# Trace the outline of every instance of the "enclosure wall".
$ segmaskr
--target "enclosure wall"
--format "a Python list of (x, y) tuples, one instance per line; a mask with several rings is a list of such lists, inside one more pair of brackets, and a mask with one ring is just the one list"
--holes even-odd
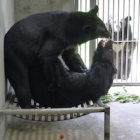
[[(13, 23), (14, 19), (13, 8), (14, 10), (13, 5), (13, 0), (0, 0), (0, 109), (2, 108), (5, 102), (5, 82), (4, 65), (4, 55), (3, 53), (4, 49), (3, 45), (4, 47), (4, 36), (7, 31), (11, 26)], [(0, 140), (3, 140), (3, 136), (5, 131), (5, 117), (1, 115), (0, 116)]]
[(14, 0), (15, 2), (14, 1), (15, 9), (15, 20), (17, 21), (32, 14), (42, 12), (53, 11), (57, 10), (66, 11), (73, 11), (75, 8), (75, 0), (29, 0), (31, 1), (27, 0)]

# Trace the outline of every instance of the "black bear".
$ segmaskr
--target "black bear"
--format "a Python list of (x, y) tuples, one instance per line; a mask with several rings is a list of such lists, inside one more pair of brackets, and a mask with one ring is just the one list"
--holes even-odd
[(5, 67), (5, 71), (6, 75), (14, 89), (19, 101), (19, 105), (23, 108), (31, 108), (31, 96), (29, 78), (29, 69), (37, 62), (39, 62), (39, 67), (41, 67), (44, 75), (48, 83), (53, 83), (55, 80), (55, 64), (58, 58), (58, 55), (62, 54), (62, 56), (67, 66), (72, 70), (78, 72), (82, 72), (86, 70), (86, 68), (83, 62), (75, 52), (74, 46), (85, 42), (89, 40), (98, 38), (99, 37), (111, 37), (110, 32), (106, 29), (105, 25), (101, 19), (97, 15), (98, 10), (98, 6), (93, 7), (95, 8), (87, 12), (51, 12), (35, 14), (21, 20), (14, 24), (8, 32), (6, 33), (4, 43)]
[(114, 62), (118, 70), (117, 77), (119, 79), (128, 79), (131, 69), (131, 57), (136, 46), (136, 44), (135, 39), (134, 39), (132, 34), (131, 25), (130, 26), (129, 21), (131, 21), (131, 16), (127, 16), (127, 17), (122, 19), (118, 22), (114, 16), (114, 22), (112, 17), (111, 19), (110, 17), (109, 23), (107, 23), (108, 28), (112, 35), (112, 40), (113, 38), (114, 42), (113, 48), (115, 57)]
[(50, 107), (54, 108), (63, 107), (73, 107), (88, 101), (91, 100), (95, 103), (102, 95), (106, 95), (113, 82), (113, 76), (116, 72), (116, 67), (114, 66), (113, 59), (113, 51), (112, 46), (113, 42), (110, 40), (106, 42), (105, 43), (102, 39), (99, 43), (94, 55), (91, 67), (86, 73), (80, 73), (69, 71), (63, 66), (59, 59), (57, 60), (56, 69), (56, 73), (57, 85), (56, 91), (52, 92), (49, 92), (47, 88), (47, 84), (43, 75), (42, 69), (38, 66), (38, 64), (34, 65), (30, 70), (29, 74), (30, 84), (31, 88), (32, 98), (42, 106), (45, 107)]

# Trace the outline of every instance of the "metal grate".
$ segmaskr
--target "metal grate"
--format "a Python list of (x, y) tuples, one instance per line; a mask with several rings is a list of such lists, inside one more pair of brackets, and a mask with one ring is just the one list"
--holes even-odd
[[(0, 115), (13, 115), (20, 118), (28, 120), (37, 121), (43, 121), (41, 122), (48, 121), (59, 121), (72, 119), (85, 115), (89, 113), (104, 112), (104, 140), (109, 140), (110, 138), (110, 107), (106, 106), (97, 107), (91, 106), (89, 105), (93, 105), (93, 102), (91, 100), (89, 103), (85, 103), (77, 107), (71, 108), (57, 108), (59, 109), (44, 108), (40, 107), (40, 105), (32, 100), (32, 105), (35, 106), (35, 109), (23, 109), (19, 108), (18, 101), (16, 97), (12, 95), (9, 94), (7, 98), (6, 102), (3, 108), (3, 109), (0, 110)], [(98, 104), (100, 105), (104, 105), (99, 102)]]
[[(107, 27), (112, 33), (112, 40), (114, 40), (114, 47), (113, 45), (114, 50), (115, 64), (118, 70), (117, 74), (114, 81), (114, 85), (140, 85), (140, 78), (138, 72), (139, 70), (140, 60), (138, 56), (140, 52), (138, 48), (139, 44), (139, 16), (137, 16), (140, 12), (139, 7), (140, 9), (140, 4), (139, 0), (122, 0), (124, 1), (118, 0), (110, 0), (104, 1), (98, 0), (96, 1), (100, 8), (99, 15), (104, 21), (106, 24), (108, 22)], [(126, 25), (127, 24), (126, 30), (124, 29)], [(120, 32), (118, 27), (123, 27), (121, 28), (120, 28)], [(127, 17), (129, 17), (125, 20), (123, 20)]]
[[(115, 85), (133, 85), (135, 86), (140, 85), (140, 77), (139, 73), (140, 69), (140, 57), (137, 57), (140, 55), (139, 42), (140, 38), (139, 34), (140, 30), (139, 26), (140, 20), (140, 1), (138, 0), (105, 0), (107, 1), (101, 0), (96, 0), (96, 2), (93, 0), (89, 0), (81, 1), (83, 0), (78, 0), (78, 10), (83, 11), (88, 11), (90, 8), (94, 7), (95, 4), (99, 6), (99, 10), (98, 15), (106, 24), (107, 28), (112, 32), (112, 40), (114, 40), (114, 47), (113, 45), (114, 51), (114, 56), (115, 60), (114, 63), (117, 67), (118, 71), (115, 77), (114, 84)], [(82, 46), (78, 48), (78, 52), (79, 52), (87, 67), (89, 68), (91, 61), (90, 59), (93, 54), (90, 49), (92, 47), (97, 46), (97, 44), (100, 39), (96, 39), (95, 43), (91, 43), (87, 42), (86, 44), (82, 44)], [(124, 20), (128, 15), (128, 19), (124, 22), (123, 21), (121, 26), (121, 23), (122, 19)], [(127, 22), (127, 25), (129, 25), (124, 32), (124, 28)], [(122, 26), (122, 28), (120, 28), (120, 32), (116, 31)]]
[[(40, 106), (40, 104), (36, 102), (32, 99), (31, 101), (31, 105), (32, 105), (34, 109), (27, 109), (32, 111), (30, 112), (26, 112), (26, 109), (21, 109), (19, 105), (18, 100), (13, 94), (8, 94), (6, 102), (3, 108), (8, 109), (11, 113), (12, 114), (17, 117), (28, 120), (39, 121), (56, 121), (60, 121), (72, 119), (86, 115), (90, 112), (86, 111), (88, 112), (80, 112), (80, 110), (85, 109), (90, 107), (95, 109), (96, 112), (103, 112), (105, 111), (103, 107), (105, 107), (105, 105), (100, 102), (94, 103), (90, 100), (89, 102), (81, 104), (75, 107), (69, 108), (68, 108), (65, 110), (62, 109), (64, 113), (58, 114), (56, 111), (56, 114), (50, 113), (49, 115), (49, 112), (44, 114), (44, 110), (46, 109), (51, 111), (51, 108), (53, 111), (53, 108), (49, 107), (47, 108)], [(74, 113), (70, 113), (67, 111), (68, 109), (73, 110), (75, 110)], [(79, 109), (80, 109), (77, 113), (76, 111), (77, 107)], [(59, 111), (62, 110), (58, 108), (57, 110)], [(97, 106), (96, 108), (93, 106)], [(6, 113), (6, 110), (5, 111)], [(41, 112), (43, 113), (40, 113)], [(68, 113), (65, 113), (66, 112)]]

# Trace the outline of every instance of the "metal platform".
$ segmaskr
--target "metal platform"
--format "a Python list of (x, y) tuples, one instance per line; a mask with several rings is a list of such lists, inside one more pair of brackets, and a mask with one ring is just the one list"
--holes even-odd
[[(56, 108), (58, 109), (52, 108), (46, 108), (40, 107), (40, 105), (32, 100), (32, 105), (37, 109), (22, 109), (19, 107), (17, 98), (14, 97), (16, 96), (10, 95), (9, 95), (4, 106), (2, 110), (0, 110), (0, 115), (13, 115), (16, 117), (21, 118), (25, 120), (35, 121), (42, 122), (60, 121), (72, 119), (80, 117), (86, 115), (90, 113), (97, 113), (103, 112), (104, 114), (104, 140), (110, 140), (110, 108), (107, 106), (93, 106), (93, 102), (91, 101), (88, 102), (78, 106), (79, 107), (67, 108)], [(100, 105), (102, 105), (101, 103)]]

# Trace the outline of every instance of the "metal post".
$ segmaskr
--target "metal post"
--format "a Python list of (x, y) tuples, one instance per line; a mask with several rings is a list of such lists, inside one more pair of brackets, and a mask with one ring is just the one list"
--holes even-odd
[(106, 106), (105, 108), (104, 119), (104, 140), (110, 140), (110, 107)]

